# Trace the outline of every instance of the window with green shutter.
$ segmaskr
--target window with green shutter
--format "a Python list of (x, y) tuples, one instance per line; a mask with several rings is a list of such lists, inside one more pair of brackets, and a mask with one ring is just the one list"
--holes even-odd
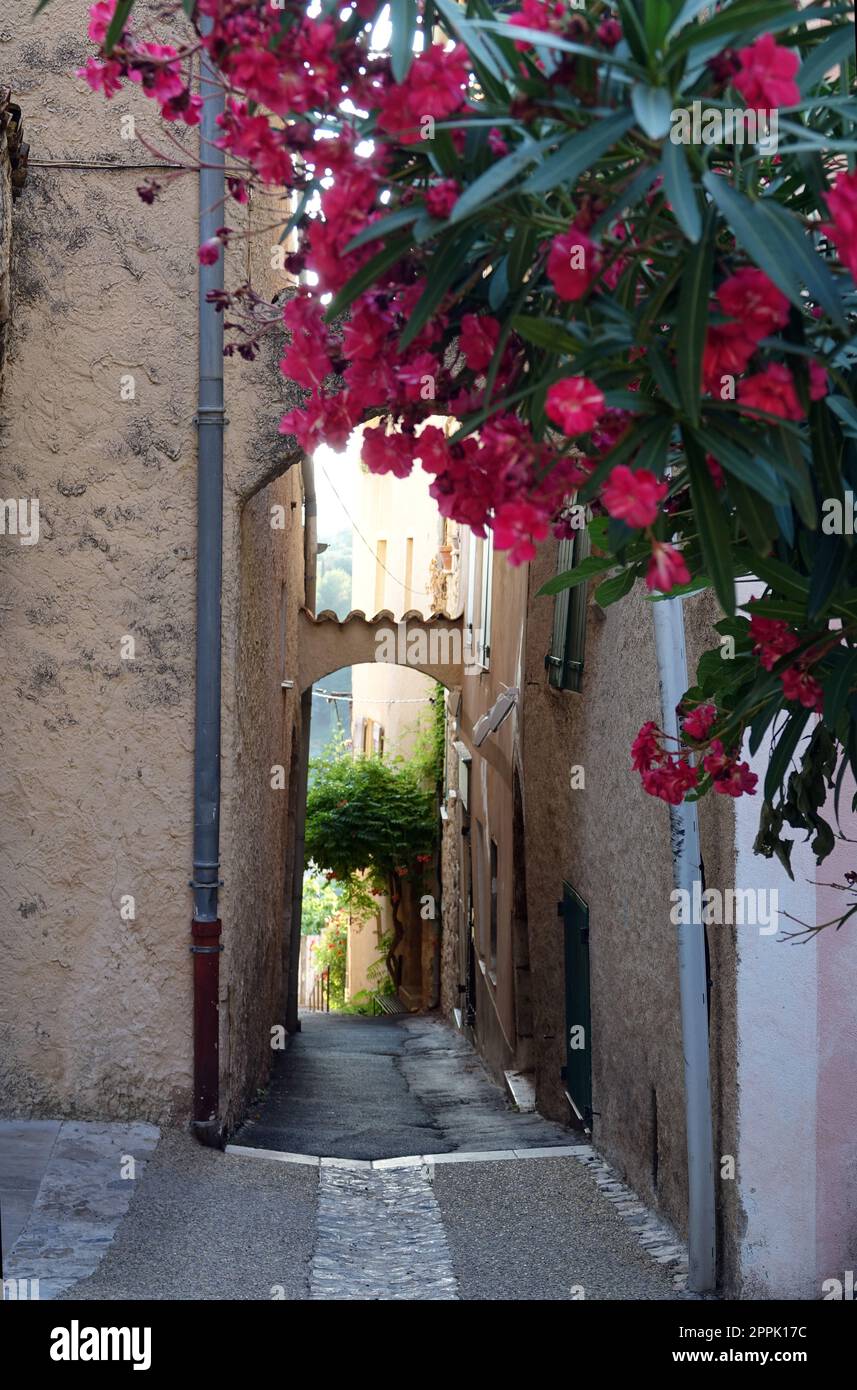
[[(554, 600), (554, 616), (550, 651), (545, 660), (550, 685), (557, 689), (581, 691), (586, 625), (587, 586), (585, 582), (557, 594)], [(573, 539), (561, 541), (558, 548), (557, 573), (562, 573), (580, 564), (589, 553), (589, 537), (586, 528), (575, 531)]]

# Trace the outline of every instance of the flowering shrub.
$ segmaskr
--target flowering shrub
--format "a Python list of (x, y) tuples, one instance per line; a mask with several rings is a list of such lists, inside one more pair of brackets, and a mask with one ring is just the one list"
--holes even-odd
[(335, 743), (311, 764), (305, 828), (305, 856), (342, 889), (343, 903), (348, 912), (366, 918), (375, 907), (372, 895), (390, 894), (395, 934), (385, 956), (392, 981), (398, 986), (401, 963), (396, 951), (405, 930), (398, 913), (403, 878), (411, 878), (419, 882), (433, 859), (436, 830), (436, 811), (433, 791), (427, 790), (422, 779), (423, 765), (390, 762), (377, 756), (353, 758), (348, 750)]
[(331, 917), (323, 928), (321, 939), (312, 949), (312, 963), (316, 974), (321, 975), (325, 971), (329, 971), (329, 994), (331, 1007), (341, 1010), (345, 1003), (345, 993), (347, 973), (347, 953), (349, 922), (347, 912), (337, 912)]
[[(687, 699), (681, 747), (670, 749), (653, 725), (641, 731), (632, 756), (647, 791), (672, 803), (711, 790), (735, 796), (757, 790), (740, 752), (747, 733), (751, 752), (774, 730), (758, 849), (789, 861), (783, 823), (810, 831), (820, 858), (832, 848), (833, 832), (819, 814), (827, 788), (857, 766), (857, 559), (851, 526), (829, 526), (828, 503), (848, 508), (857, 478), (857, 409), (854, 404), (857, 249), (857, 110), (850, 3), (832, 0), (800, 9), (790, 0), (585, 0), (526, 0), (518, 10), (483, 0), (392, 0), (389, 53), (373, 47), (378, 0), (321, 3), (311, 17), (297, 0), (183, 0), (192, 33), (169, 46), (135, 38), (129, 0), (94, 5), (89, 35), (102, 49), (83, 74), (105, 96), (136, 80), (171, 122), (196, 123), (200, 106), (189, 79), (191, 56), (204, 47), (227, 88), (222, 130), (232, 200), (245, 203), (253, 183), (289, 189), (294, 202), (287, 270), (313, 272), (281, 311), (290, 340), (281, 369), (306, 389), (306, 401), (280, 422), (304, 449), (342, 447), (359, 421), (380, 418), (365, 434), (364, 461), (373, 473), (427, 471), (441, 513), (494, 538), (516, 564), (530, 560), (544, 535), (569, 533), (571, 496), (592, 505), (592, 557), (545, 587), (547, 594), (599, 575), (598, 602), (616, 602), (640, 579), (655, 595), (713, 587), (723, 609), (723, 650), (706, 654)], [(239, 350), (251, 356), (263, 316), (247, 286), (224, 298), (246, 317)], [(735, 578), (756, 575), (757, 596), (736, 614)], [(199, 257), (212, 260), (231, 237), (226, 225)], [(424, 422), (442, 413), (454, 425), (446, 431)], [(810, 715), (820, 718), (799, 752)]]

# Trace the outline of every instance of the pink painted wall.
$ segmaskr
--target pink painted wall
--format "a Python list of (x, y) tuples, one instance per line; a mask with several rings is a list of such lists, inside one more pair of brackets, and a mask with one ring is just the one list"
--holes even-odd
[[(816, 1202), (816, 1248), (819, 1288), (825, 1279), (842, 1278), (845, 1270), (857, 1271), (857, 1041), (857, 913), (841, 929), (827, 928), (819, 934), (817, 964), (817, 1024), (818, 1046)], [(838, 842), (834, 851), (817, 872), (817, 922), (838, 917), (857, 897), (825, 885), (842, 883), (846, 872), (857, 868), (853, 844)], [(857, 840), (857, 817), (849, 812), (855, 788), (850, 772), (843, 783), (840, 808), (845, 833)], [(832, 799), (825, 813), (834, 824)]]

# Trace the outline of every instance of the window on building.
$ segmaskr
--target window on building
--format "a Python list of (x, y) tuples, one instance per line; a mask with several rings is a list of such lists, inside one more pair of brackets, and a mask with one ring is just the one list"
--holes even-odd
[[(557, 594), (554, 601), (554, 616), (550, 651), (545, 659), (549, 684), (558, 689), (580, 691), (582, 687), (587, 605), (587, 586), (585, 582)], [(589, 535), (584, 527), (574, 533), (573, 539), (561, 541), (558, 548), (557, 573), (562, 573), (580, 564), (589, 553)]]
[(492, 976), (496, 978), (497, 960), (498, 918), (498, 851), (496, 843), (492, 838), (490, 842), (490, 929), (489, 952), (489, 970)]
[(471, 532), (468, 536), (467, 577), (465, 612), (465, 623), (468, 664), (487, 669), (490, 662), (493, 568), (493, 549), (489, 538), (484, 540), (474, 537)]

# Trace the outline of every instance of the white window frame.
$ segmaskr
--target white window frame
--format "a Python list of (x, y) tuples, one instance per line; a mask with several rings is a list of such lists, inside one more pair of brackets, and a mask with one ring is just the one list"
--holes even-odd
[[(469, 652), (472, 667), (482, 670), (489, 670), (492, 611), (493, 551), (490, 534), (483, 540), (467, 532), (467, 579), (465, 601), (465, 626), (470, 639)], [(478, 614), (478, 625), (474, 622)]]

